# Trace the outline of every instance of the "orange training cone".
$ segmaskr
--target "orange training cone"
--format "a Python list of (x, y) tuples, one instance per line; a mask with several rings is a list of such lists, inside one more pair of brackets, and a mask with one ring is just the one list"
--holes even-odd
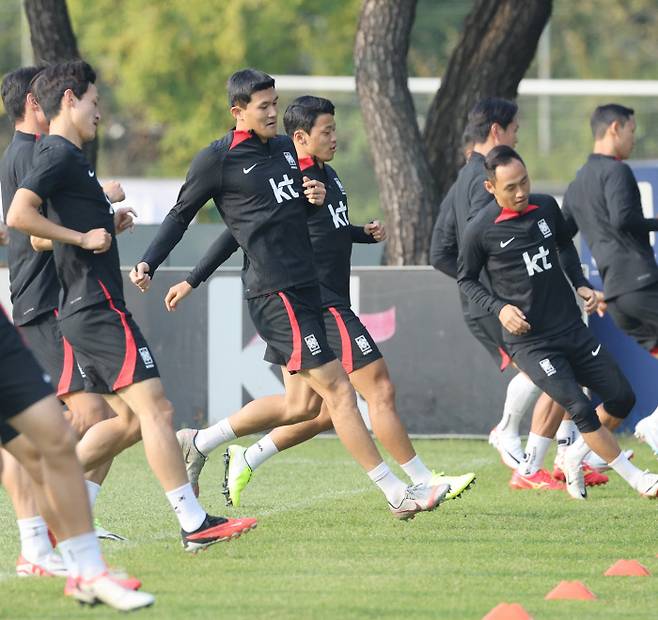
[(558, 600), (562, 599), (577, 600), (593, 600), (597, 598), (595, 594), (590, 591), (581, 581), (561, 581), (558, 585), (545, 596), (545, 600)]
[(520, 604), (514, 603), (510, 604), (506, 603), (500, 603), (482, 618), (482, 620), (533, 620), (532, 618)]
[(611, 566), (604, 574), (606, 576), (649, 576), (651, 573), (647, 568), (635, 560), (626, 560), (620, 559)]

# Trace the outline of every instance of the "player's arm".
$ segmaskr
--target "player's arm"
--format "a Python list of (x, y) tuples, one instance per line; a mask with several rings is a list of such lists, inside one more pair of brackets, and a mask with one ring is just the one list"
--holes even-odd
[(349, 226), (352, 242), (364, 244), (377, 243), (385, 240), (387, 236), (384, 225), (378, 220), (374, 220), (361, 227), (350, 224)]
[(223, 154), (212, 145), (202, 150), (193, 160), (184, 183), (179, 193), (176, 203), (168, 213), (142, 258), (130, 273), (130, 280), (143, 291), (147, 290), (151, 278), (159, 266), (167, 257), (180, 240), (197, 213), (210, 199), (219, 195), (221, 190), (221, 174)]
[(434, 226), (432, 234), (430, 250), (430, 262), (433, 267), (454, 279), (457, 279), (457, 260), (459, 252), (454, 205), (444, 201)]
[(645, 218), (643, 214), (640, 195), (636, 180), (631, 170), (627, 165), (623, 164), (615, 167), (604, 181), (604, 193), (611, 223), (618, 230), (635, 233), (643, 233), (658, 230), (658, 218)]

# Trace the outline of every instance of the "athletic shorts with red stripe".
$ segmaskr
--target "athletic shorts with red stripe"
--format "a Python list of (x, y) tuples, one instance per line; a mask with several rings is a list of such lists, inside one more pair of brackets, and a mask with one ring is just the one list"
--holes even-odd
[(286, 366), (287, 370), (292, 373), (318, 367), (335, 359), (335, 355), (328, 343), (321, 308), (321, 299), (319, 286), (305, 286), (292, 288), (248, 300), (248, 308), (256, 329), (268, 346), (264, 359), (268, 362)]
[(71, 345), (62, 335), (56, 316), (56, 312), (49, 312), (42, 315), (29, 323), (19, 327), (19, 331), (27, 345), (31, 349), (40, 365), (45, 369), (56, 389), (57, 397), (84, 390), (84, 381), (77, 363)]
[(487, 351), (491, 356), (502, 372), (510, 365), (512, 360), (508, 348), (503, 339), (502, 326), (498, 318), (493, 315), (489, 315), (473, 319), (467, 316), (464, 317), (467, 326), (473, 335)]
[(83, 375), (85, 386), (85, 391), (104, 394), (111, 393), (138, 382), (153, 378), (159, 377), (157, 366), (146, 341), (123, 301), (108, 300), (82, 309), (60, 320), (61, 333), (70, 342)]
[(39, 401), (53, 393), (53, 388), (44, 371), (39, 365), (31, 351), (26, 346), (19, 334), (3, 312), (0, 312), (0, 423), (2, 427), (1, 442), (6, 443), (18, 435), (11, 423), (11, 418), (21, 413)]

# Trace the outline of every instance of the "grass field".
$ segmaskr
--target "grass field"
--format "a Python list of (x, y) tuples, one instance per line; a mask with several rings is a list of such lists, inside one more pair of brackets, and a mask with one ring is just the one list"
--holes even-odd
[[(140, 445), (117, 459), (99, 498), (97, 512), (105, 526), (131, 538), (127, 543), (103, 542), (104, 553), (111, 564), (128, 568), (157, 596), (156, 606), (139, 614), (157, 620), (190, 618), (273, 619), (338, 618), (479, 619), (500, 601), (521, 603), (537, 620), (658, 618), (656, 577), (603, 577), (604, 570), (618, 558), (635, 558), (658, 575), (657, 503), (638, 497), (615, 475), (607, 487), (594, 489), (588, 502), (571, 501), (565, 493), (512, 492), (507, 486), (509, 475), (486, 442), (461, 440), (417, 441), (417, 450), (429, 465), (452, 472), (477, 471), (478, 483), (468, 494), (406, 524), (391, 518), (383, 498), (334, 439), (320, 439), (277, 456), (259, 470), (243, 495), (243, 506), (229, 514), (259, 517), (259, 529), (236, 541), (220, 544), (195, 557), (182, 552), (174, 518), (145, 462)], [(13, 567), (18, 551), (17, 533), (9, 502), (2, 491), (0, 522), (3, 540), (0, 550), (0, 617), (13, 619), (76, 618), (98, 619), (116, 617), (116, 613), (102, 607), (83, 608), (61, 596), (63, 580), (14, 578)], [(208, 463), (201, 479), (202, 498), (212, 513), (227, 513), (219, 488), (223, 467), (219, 451)], [(582, 580), (600, 598), (587, 602), (543, 601), (544, 595), (562, 580)], [(627, 438), (624, 446), (635, 448), (638, 466), (657, 468), (648, 448)]]

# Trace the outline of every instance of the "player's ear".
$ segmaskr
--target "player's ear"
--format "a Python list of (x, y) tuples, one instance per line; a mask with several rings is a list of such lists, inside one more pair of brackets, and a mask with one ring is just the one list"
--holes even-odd
[(242, 114), (245, 110), (243, 108), (237, 105), (235, 105), (230, 108), (230, 112), (233, 117), (236, 121), (238, 120), (242, 120)]
[(293, 135), (293, 141), (302, 145), (306, 145), (310, 136), (302, 129), (297, 129)]
[(493, 183), (489, 179), (485, 179), (484, 184), (486, 191), (493, 195), (495, 191), (495, 187)]

